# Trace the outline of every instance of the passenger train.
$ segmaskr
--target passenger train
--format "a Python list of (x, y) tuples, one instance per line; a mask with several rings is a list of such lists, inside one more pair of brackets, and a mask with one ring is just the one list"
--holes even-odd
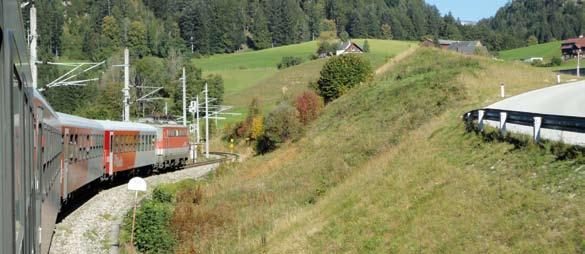
[(183, 165), (187, 161), (189, 154), (188, 127), (173, 125), (155, 125), (110, 121), (98, 121), (61, 113), (55, 112), (39, 92), (31, 87), (31, 76), (26, 38), (24, 32), (20, 4), (18, 0), (0, 0), (0, 29), (2, 35), (0, 39), (0, 189), (0, 253), (48, 253), (57, 216), (62, 206), (75, 197), (75, 194), (90, 186), (113, 180), (122, 174), (130, 174), (140, 170), (163, 170)]

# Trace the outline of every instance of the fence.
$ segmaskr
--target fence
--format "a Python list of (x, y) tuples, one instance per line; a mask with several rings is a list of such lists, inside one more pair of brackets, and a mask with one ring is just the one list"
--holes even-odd
[(477, 128), (480, 132), (484, 130), (485, 125), (498, 128), (503, 135), (509, 132), (530, 135), (538, 142), (542, 139), (557, 141), (573, 145), (585, 146), (585, 118), (580, 117), (553, 115), (493, 109), (481, 109), (469, 112), (463, 115), (463, 119), (469, 128)]

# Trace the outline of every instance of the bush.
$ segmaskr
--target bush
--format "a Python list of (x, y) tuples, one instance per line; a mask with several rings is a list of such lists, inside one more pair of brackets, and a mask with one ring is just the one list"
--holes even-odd
[(302, 63), (303, 61), (303, 59), (299, 57), (286, 56), (284, 57), (283, 57), (281, 61), (277, 66), (278, 69), (283, 69), (298, 65)]
[(328, 60), (321, 71), (321, 76), (318, 82), (318, 90), (320, 95), (324, 98), (327, 103), (339, 97), (356, 85), (361, 83), (368, 82), (373, 78), (373, 72), (370, 63), (360, 55), (354, 54), (346, 54)]
[(562, 64), (562, 59), (560, 57), (556, 56), (552, 57), (550, 64), (551, 67), (557, 66), (561, 66)]
[(176, 241), (172, 233), (168, 229), (172, 215), (172, 211), (169, 205), (163, 203), (159, 203), (153, 200), (148, 200), (142, 203), (136, 214), (135, 244), (139, 251), (143, 253), (172, 253)]
[(274, 151), (276, 148), (276, 143), (267, 136), (265, 135), (261, 135), (257, 140), (255, 149), (258, 155), (259, 154), (263, 154), (261, 155)]
[(541, 60), (535, 60), (531, 62), (531, 65), (537, 67), (543, 67), (547, 65)]
[(301, 126), (298, 117), (298, 113), (296, 109), (287, 103), (281, 103), (277, 108), (268, 115), (264, 128), (265, 128), (265, 135), (276, 143), (283, 143), (289, 140), (293, 140), (297, 139), (300, 135), (301, 131)]
[(278, 144), (293, 140), (293, 141), (300, 137), (302, 129), (301, 123), (299, 121), (299, 112), (293, 107), (286, 103), (281, 103), (277, 108), (268, 114), (264, 126), (264, 134), (258, 137), (256, 144), (256, 152), (260, 154), (264, 154), (276, 149)]
[(337, 42), (321, 41), (320, 40), (318, 47), (317, 53), (318, 57), (320, 54), (334, 54), (336, 51), (338, 47), (338, 43)]
[(363, 47), (363, 51), (366, 53), (369, 53), (370, 51), (370, 46), (368, 40), (365, 40), (364, 43)]
[(306, 125), (311, 122), (317, 119), (318, 115), (319, 115), (323, 108), (323, 99), (312, 91), (305, 91), (300, 95), (296, 98), (295, 105), (296, 108), (299, 113), (299, 119), (302, 124)]
[(173, 202), (174, 198), (174, 193), (170, 190), (161, 187), (157, 187), (153, 190), (152, 199), (154, 200), (161, 203), (169, 203)]

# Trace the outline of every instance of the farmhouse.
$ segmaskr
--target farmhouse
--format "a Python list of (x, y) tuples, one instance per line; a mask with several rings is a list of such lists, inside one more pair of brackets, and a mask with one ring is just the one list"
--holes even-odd
[(439, 44), (440, 48), (447, 50), (456, 52), (468, 55), (474, 55), (478, 53), (479, 52), (487, 52), (487, 48), (479, 41), (459, 41), (443, 40), (439, 40)]
[(352, 53), (360, 53), (358, 54), (364, 53), (364, 50), (358, 45), (357, 44), (350, 41), (342, 43), (338, 49), (337, 48), (336, 55), (340, 55)]
[(568, 39), (562, 42), (561, 46), (561, 50), (563, 58), (564, 61), (571, 59), (577, 58), (578, 55), (584, 53), (585, 51), (585, 39), (582, 35), (578, 38), (574, 38)]

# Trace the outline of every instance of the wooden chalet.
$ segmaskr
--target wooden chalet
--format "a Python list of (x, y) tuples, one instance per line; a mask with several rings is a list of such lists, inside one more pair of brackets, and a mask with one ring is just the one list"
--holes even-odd
[(564, 60), (575, 59), (580, 54), (582, 55), (585, 51), (585, 39), (582, 35), (578, 38), (574, 38), (568, 39), (562, 42), (561, 47), (561, 51), (563, 59)]
[(364, 53), (364, 50), (358, 45), (357, 44), (350, 41), (342, 43), (338, 49), (337, 48), (336, 55), (340, 55), (353, 53), (357, 53), (359, 54)]

